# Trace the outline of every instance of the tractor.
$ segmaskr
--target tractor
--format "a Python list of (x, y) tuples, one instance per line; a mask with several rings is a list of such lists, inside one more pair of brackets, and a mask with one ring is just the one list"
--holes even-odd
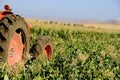
[(4, 8), (4, 10), (0, 11), (0, 65), (1, 63), (4, 64), (8, 64), (6, 65), (10, 67), (8, 68), (17, 68), (16, 65), (19, 64), (24, 66), (28, 61), (33, 59), (37, 59), (40, 54), (44, 55), (48, 61), (50, 60), (53, 54), (52, 44), (50, 38), (46, 36), (39, 36), (38, 39), (37, 38), (35, 42), (30, 48), (30, 25), (26, 22), (24, 18), (18, 15), (14, 14), (9, 6), (10, 5), (5, 5)]

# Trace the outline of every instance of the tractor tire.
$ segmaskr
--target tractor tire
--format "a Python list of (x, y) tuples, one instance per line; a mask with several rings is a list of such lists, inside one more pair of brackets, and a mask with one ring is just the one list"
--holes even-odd
[(0, 63), (7, 64), (8, 67), (6, 67), (10, 69), (11, 70), (7, 70), (11, 72), (12, 69), (13, 73), (15, 71), (19, 71), (18, 67), (20, 66), (24, 66), (24, 65), (27, 61), (28, 60), (29, 48), (29, 31), (27, 25), (27, 24), (23, 18), (18, 15), (15, 15), (11, 14), (6, 16), (1, 20), (0, 21)]
[[(45, 59), (50, 61), (51, 58), (53, 54), (53, 50), (51, 41), (49, 37), (48, 36), (44, 36), (43, 38), (43, 36), (39, 36), (38, 38), (33, 45), (30, 50), (30, 53), (32, 53), (34, 59), (39, 59), (40, 57), (43, 61)], [(43, 58), (44, 58), (44, 59), (43, 60)]]

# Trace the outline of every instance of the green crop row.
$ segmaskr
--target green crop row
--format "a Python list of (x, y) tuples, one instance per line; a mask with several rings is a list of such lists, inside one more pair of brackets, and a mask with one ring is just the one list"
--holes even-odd
[(95, 79), (97, 80), (102, 79), (100, 80), (107, 79), (120, 79), (120, 34), (118, 33), (108, 33), (104, 32), (84, 31), (80, 31), (74, 30), (76, 31), (64, 30), (58, 30), (44, 29), (38, 28), (40, 29), (31, 29), (32, 35), (40, 35), (49, 36), (51, 37), (53, 41), (54, 51), (54, 55), (53, 59), (50, 63), (49, 65), (44, 66), (39, 75), (42, 79), (52, 79), (59, 80), (63, 79), (72, 80), (82, 79), (80, 80), (88, 79), (90, 80)]
[[(35, 28), (31, 28), (31, 37), (30, 41), (31, 45), (34, 43), (37, 38), (38, 35), (47, 36), (49, 36), (52, 40), (53, 46), (53, 50), (54, 54), (51, 61), (49, 62), (48, 60), (45, 64), (44, 61), (36, 60), (35, 59), (32, 63), (31, 61), (29, 62), (21, 73), (16, 75), (12, 77), (9, 78), (12, 80), (86, 80), (84, 79), (91, 80), (115, 80), (119, 80), (120, 78), (120, 33), (112, 33), (102, 32), (86, 31), (74, 30), (72, 31), (68, 29), (64, 30), (63, 29), (57, 30), (51, 29)], [(2, 77), (7, 78), (7, 74)]]

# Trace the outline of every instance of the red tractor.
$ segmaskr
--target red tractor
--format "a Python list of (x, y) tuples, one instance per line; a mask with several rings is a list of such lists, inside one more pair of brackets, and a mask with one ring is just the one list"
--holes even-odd
[(41, 54), (47, 57), (47, 58), (49, 61), (53, 53), (52, 47), (49, 37), (45, 37), (45, 36), (43, 37), (39, 36), (38, 38), (31, 48), (30, 50), (30, 41), (29, 43), (30, 37), (30, 27), (26, 21), (21, 16), (17, 15), (16, 15), (13, 13), (8, 5), (5, 5), (4, 8), (6, 10), (0, 11), (0, 63), (2, 63), (6, 64), (10, 67), (14, 67), (17, 64), (22, 63), (23, 65), (26, 64), (26, 63), (29, 59), (28, 55), (29, 56), (31, 56), (32, 53), (32, 57), (29, 58), (31, 59), (35, 59)]

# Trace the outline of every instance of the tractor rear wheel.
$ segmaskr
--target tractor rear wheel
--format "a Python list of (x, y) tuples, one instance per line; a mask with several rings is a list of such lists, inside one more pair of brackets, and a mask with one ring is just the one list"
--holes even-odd
[(45, 60), (43, 59), (47, 60), (50, 60), (53, 54), (53, 50), (51, 41), (49, 37), (47, 36), (39, 36), (38, 38), (33, 45), (30, 50), (30, 54), (31, 52), (33, 56), (33, 58), (38, 59), (40, 59)]
[[(24, 65), (27, 61), (28, 60), (29, 48), (29, 31), (27, 27), (27, 23), (25, 22), (23, 18), (17, 15), (9, 14), (11, 15), (8, 15), (1, 20), (0, 21), (0, 63), (7, 64), (7, 65), (10, 69), (9, 71), (13, 70), (16, 71), (18, 71), (15, 69), (18, 69), (19, 66), (25, 66)], [(16, 65), (20, 65), (18, 66)]]

